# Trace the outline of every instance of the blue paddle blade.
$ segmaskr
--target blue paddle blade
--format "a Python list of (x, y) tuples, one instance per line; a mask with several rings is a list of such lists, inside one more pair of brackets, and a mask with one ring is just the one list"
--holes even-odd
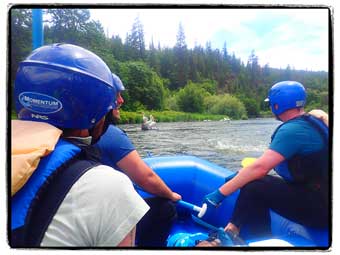
[(193, 247), (197, 245), (200, 241), (205, 240), (208, 238), (208, 235), (203, 233), (193, 233), (195, 234), (187, 233), (177, 233), (169, 238), (167, 241), (167, 247)]
[(206, 240), (211, 241), (215, 239), (219, 239), (221, 242), (220, 246), (247, 246), (247, 244), (243, 239), (236, 235), (230, 232), (225, 232), (223, 228), (221, 227), (216, 227), (193, 215), (192, 216), (193, 221), (202, 226), (208, 229), (209, 233), (209, 238)]

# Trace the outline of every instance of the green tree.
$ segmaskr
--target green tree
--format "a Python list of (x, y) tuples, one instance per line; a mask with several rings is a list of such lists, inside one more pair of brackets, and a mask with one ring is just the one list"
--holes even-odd
[(156, 49), (154, 45), (153, 38), (152, 40), (149, 47), (149, 51), (147, 59), (147, 63), (148, 63), (150, 67), (152, 67), (157, 74), (160, 74), (160, 69), (161, 69), (160, 65), (160, 61), (159, 54), (158, 54)]
[(227, 49), (227, 45), (226, 40), (223, 45), (223, 59), (227, 62), (229, 58)]
[(250, 84), (254, 86), (255, 90), (256, 89), (260, 86), (261, 76), (261, 68), (259, 65), (258, 56), (255, 55), (255, 50), (252, 50), (247, 63), (247, 68), (249, 75), (250, 80)]
[(166, 48), (160, 51), (160, 73), (162, 77), (168, 79), (169, 81), (169, 87), (170, 89), (174, 89), (174, 87), (172, 84), (175, 78), (174, 79), (175, 74), (174, 69), (174, 54), (173, 50), (169, 48)]
[(177, 96), (175, 95), (170, 95), (165, 98), (165, 108), (164, 108), (165, 110), (180, 111), (180, 110), (177, 100)]
[(79, 36), (77, 44), (89, 49), (102, 56), (111, 55), (113, 58), (113, 56), (110, 50), (110, 40), (105, 37), (104, 29), (103, 28), (100, 22), (96, 21), (89, 21), (84, 25), (86, 29), (85, 30), (85, 31), (80, 33)]
[(204, 110), (204, 99), (207, 95), (208, 94), (206, 90), (201, 87), (200, 87), (193, 83), (189, 82), (184, 88), (180, 89), (177, 95), (177, 101), (179, 109), (185, 112), (195, 112), (202, 113)]
[(215, 80), (211, 80), (205, 79), (207, 80), (204, 80), (200, 82), (196, 83), (196, 86), (198, 86), (202, 88), (210, 94), (216, 94), (217, 90), (217, 82)]
[(290, 66), (291, 65), (287, 65), (287, 66), (284, 73), (286, 81), (287, 80), (293, 80), (292, 77), (292, 70)]
[(164, 97), (165, 91), (162, 79), (149, 67), (145, 63), (141, 62), (126, 62), (121, 64), (119, 74), (122, 78), (124, 84), (126, 88), (126, 92), (124, 92), (125, 101), (126, 101), (124, 109), (129, 110), (138, 110), (138, 107), (144, 107), (149, 110), (160, 110), (164, 108)]
[(225, 94), (221, 95), (214, 95), (207, 97), (206, 97), (204, 102), (207, 113), (214, 114), (219, 114), (228, 116), (234, 119), (237, 119), (246, 118), (247, 116), (246, 110), (243, 104), (240, 100), (233, 96), (228, 94)]
[(194, 71), (197, 75), (197, 80), (191, 77), (190, 79), (194, 81), (199, 81), (207, 77), (204, 74), (204, 73), (206, 69), (206, 64), (204, 51), (203, 47), (196, 45), (193, 50), (193, 55), (192, 53), (193, 59), (192, 63), (196, 66), (192, 67)]
[(174, 48), (174, 71), (175, 73), (173, 83), (172, 82), (173, 89), (181, 88), (182, 87), (186, 84), (187, 80), (188, 70), (188, 56), (187, 45), (185, 40), (185, 36), (184, 29), (181, 23), (179, 25), (177, 36), (177, 40), (176, 44)]
[(112, 36), (111, 39), (111, 45), (110, 45), (112, 53), (116, 60), (123, 61), (127, 58), (125, 58), (124, 45), (121, 38), (117, 35), (118, 36)]
[(90, 14), (89, 10), (85, 9), (61, 9), (48, 9), (47, 12), (49, 14), (50, 20), (48, 21), (49, 25), (49, 29), (47, 31), (47, 37), (53, 42), (59, 42), (64, 43), (64, 42), (76, 44), (80, 42), (83, 34), (87, 32), (89, 28), (86, 25), (90, 18)]
[(252, 98), (248, 98), (242, 97), (242, 99), (241, 100), (244, 105), (247, 112), (248, 117), (255, 117), (259, 116), (260, 112), (260, 108), (259, 104), (256, 99)]
[[(205, 48), (198, 44), (192, 49), (188, 49), (182, 24), (179, 24), (175, 47), (161, 48), (160, 42), (156, 48), (151, 42), (149, 49), (145, 49), (143, 26), (137, 16), (131, 31), (127, 31), (125, 42), (117, 35), (110, 39), (106, 38), (101, 22), (91, 20), (89, 9), (55, 8), (45, 10), (44, 25), (45, 44), (65, 42), (79, 45), (96, 53), (107, 63), (111, 70), (119, 75), (127, 88), (125, 93), (126, 103), (124, 107), (131, 110), (142, 108), (153, 109), (161, 109), (165, 106), (170, 109), (182, 109), (186, 111), (202, 111), (227, 114), (234, 118), (242, 117), (246, 110), (250, 116), (257, 116), (259, 106), (262, 111), (268, 111), (268, 106), (262, 100), (267, 96), (268, 90), (274, 83), (284, 80), (295, 80), (304, 84), (308, 92), (307, 108), (320, 108), (328, 111), (329, 97), (329, 73), (324, 71), (316, 72), (304, 70), (296, 70), (289, 65), (285, 69), (271, 68), (267, 63), (263, 68), (259, 64), (258, 58), (252, 50), (246, 65), (234, 54), (227, 51), (227, 42), (225, 42), (222, 50), (213, 49), (211, 43), (207, 42)], [(32, 51), (31, 34), (32, 26), (31, 9), (16, 8), (12, 7), (10, 11), (10, 42), (11, 72), (10, 77), (13, 84), (18, 64)], [(202, 101), (201, 94), (210, 92)], [(215, 96), (209, 104), (209, 94)], [(226, 111), (226, 109), (234, 109), (235, 113)], [(139, 60), (139, 62), (128, 62), (132, 60)], [(201, 101), (208, 102), (203, 104), (203, 110)], [(182, 99), (188, 97), (188, 102)], [(195, 90), (200, 91), (196, 95)], [(184, 90), (180, 89), (189, 86)], [(191, 92), (193, 96), (189, 97)]]
[(135, 60), (145, 60), (146, 56), (145, 44), (144, 33), (143, 25), (140, 20), (138, 16), (137, 16), (132, 26), (131, 32), (132, 33), (128, 34), (126, 42), (128, 47), (130, 48), (130, 54), (132, 54), (130, 57)]
[(11, 80), (13, 84), (14, 78), (19, 65), (19, 62), (23, 60), (32, 50), (32, 11), (29, 9), (19, 9), (11, 8), (10, 13), (11, 21), (11, 25), (10, 27), (11, 31), (10, 44), (11, 48), (10, 52), (11, 62)]

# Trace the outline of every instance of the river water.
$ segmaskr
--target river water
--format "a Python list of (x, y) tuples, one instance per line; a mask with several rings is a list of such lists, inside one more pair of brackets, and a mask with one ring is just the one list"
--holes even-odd
[(271, 135), (280, 122), (272, 118), (257, 119), (230, 121), (218, 121), (184, 122), (157, 123), (157, 130), (141, 131), (141, 124), (133, 124), (119, 125), (119, 127), (126, 131), (141, 156), (145, 157), (149, 155), (157, 156), (178, 155), (194, 155), (210, 161), (234, 171), (239, 170), (241, 161), (245, 157), (259, 157), (269, 144)]

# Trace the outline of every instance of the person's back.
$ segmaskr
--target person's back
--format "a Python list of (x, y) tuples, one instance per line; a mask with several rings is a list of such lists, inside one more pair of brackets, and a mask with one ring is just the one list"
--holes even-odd
[(95, 147), (99, 149), (100, 153), (100, 161), (104, 164), (112, 167), (121, 171), (122, 171), (117, 164), (118, 162), (130, 153), (136, 149), (125, 132), (118, 127), (114, 125), (109, 125), (106, 131), (95, 145)]
[[(98, 160), (92, 144), (92, 138), (98, 139), (101, 135), (106, 113), (115, 105), (116, 91), (112, 78), (112, 73), (103, 61), (92, 53), (82, 48), (71, 45), (58, 44), (50, 46), (45, 46), (36, 50), (24, 61), (20, 64), (15, 84), (15, 95), (18, 118), (27, 125), (28, 120), (35, 122), (45, 122), (61, 128), (63, 132), (63, 139), (58, 140), (55, 148), (51, 154), (42, 158), (38, 166), (22, 188), (11, 197), (12, 206), (19, 208), (18, 213), (12, 212), (12, 219), (22, 218), (23, 224), (18, 227), (12, 224), (11, 238), (10, 242), (12, 247), (61, 246), (134, 246), (135, 226), (149, 208), (135, 191), (130, 180), (123, 174), (107, 166), (102, 165)], [(30, 209), (23, 215), (25, 208), (20, 208), (20, 196), (24, 197), (27, 202), (25, 206)], [(77, 153), (65, 158), (69, 153), (69, 147), (73, 148)], [(38, 231), (35, 222), (44, 221)], [(41, 231), (37, 236), (29, 234)], [(33, 189), (35, 193), (24, 192)], [(97, 100), (97, 95), (101, 95), (101, 100)], [(26, 200), (27, 196), (31, 196), (30, 201)]]
[(127, 174), (134, 183), (138, 185), (138, 189), (142, 189), (156, 196), (145, 199), (150, 207), (149, 211), (137, 225), (137, 236), (138, 246), (145, 247), (161, 247), (166, 245), (166, 240), (171, 228), (173, 222), (177, 216), (176, 210), (173, 201), (179, 200), (181, 196), (171, 190), (162, 180), (141, 158), (125, 132), (119, 128), (113, 125), (109, 125), (106, 131), (100, 139), (94, 146), (100, 150), (101, 161), (105, 164), (113, 167)]
[(40, 245), (49, 247), (56, 246), (66, 246), (87, 247), (104, 246), (108, 247), (113, 246), (118, 246), (123, 239), (129, 234), (131, 227), (136, 225), (138, 221), (145, 213), (149, 207), (139, 198), (138, 194), (134, 192), (132, 184), (128, 177), (118, 171), (113, 171), (112, 168), (104, 165), (99, 165), (89, 170), (78, 179), (68, 192), (49, 225), (45, 233)]
[(120, 118), (120, 108), (124, 102), (121, 92), (125, 90), (123, 83), (117, 75), (113, 74), (115, 78), (117, 91), (117, 103), (116, 108), (112, 109), (106, 116), (106, 120), (104, 126), (104, 133), (94, 146), (100, 150), (101, 161), (105, 164), (113, 167), (122, 171), (137, 185), (139, 190), (141, 189), (155, 196), (145, 199), (151, 209), (148, 212), (138, 224), (136, 234), (138, 246), (145, 247), (162, 247), (166, 245), (166, 241), (171, 229), (173, 223), (177, 216), (176, 208), (173, 202), (182, 199), (180, 195), (172, 191), (164, 182), (142, 159), (127, 135), (123, 130), (114, 125)]
[[(301, 83), (294, 81), (281, 81), (272, 86), (265, 101), (269, 102), (271, 110), (277, 119), (283, 122), (276, 130), (272, 136), (272, 140), (269, 147), (262, 155), (249, 165), (242, 168), (235, 177), (204, 197), (204, 202), (213, 206), (217, 206), (230, 194), (236, 190), (240, 190), (231, 219), (224, 230), (236, 235), (240, 234), (243, 238), (251, 239), (271, 235), (271, 221), (269, 209), (288, 219), (308, 227), (319, 228), (328, 228), (329, 211), (328, 202), (329, 198), (328, 193), (329, 178), (328, 167), (328, 150), (329, 142), (327, 120), (327, 116), (318, 112), (317, 116), (323, 116), (322, 120), (306, 114), (304, 108), (306, 101), (306, 90)], [(278, 175), (268, 175), (269, 171), (274, 168)]]
[(328, 203), (328, 168), (329, 164), (328, 137), (329, 136), (322, 131), (322, 125), (326, 126), (323, 122), (310, 115), (304, 115), (292, 119), (279, 126), (272, 136), (272, 141), (269, 148), (281, 154), (286, 159), (275, 168), (276, 172), (287, 181), (294, 183), (300, 183), (309, 189), (320, 191), (324, 197), (324, 206), (327, 207)]

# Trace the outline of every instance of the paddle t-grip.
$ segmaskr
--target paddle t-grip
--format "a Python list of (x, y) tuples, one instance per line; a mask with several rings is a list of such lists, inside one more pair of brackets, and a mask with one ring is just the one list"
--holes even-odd
[(185, 208), (189, 209), (189, 210), (198, 212), (198, 215), (196, 215), (200, 218), (203, 217), (206, 212), (207, 208), (207, 204), (205, 202), (202, 206), (202, 207), (197, 206), (188, 202), (182, 201), (184, 200), (180, 200), (177, 202), (181, 207)]

